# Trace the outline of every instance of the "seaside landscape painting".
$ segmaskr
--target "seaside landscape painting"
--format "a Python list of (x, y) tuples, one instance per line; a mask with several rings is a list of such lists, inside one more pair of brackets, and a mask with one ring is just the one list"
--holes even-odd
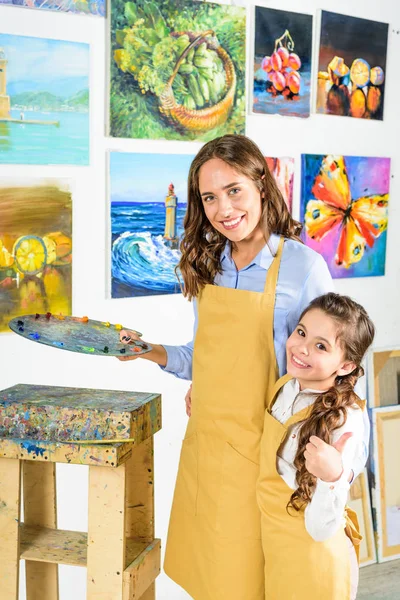
[(193, 159), (193, 155), (177, 155), (110, 152), (111, 267), (111, 298), (117, 298), (181, 293), (180, 286), (175, 270), (180, 258), (179, 243), (183, 230), (183, 219), (186, 211), (187, 199), (187, 182), (190, 165)]
[(85, 165), (89, 164), (89, 44), (4, 34), (0, 34), (0, 164), (54, 164)]

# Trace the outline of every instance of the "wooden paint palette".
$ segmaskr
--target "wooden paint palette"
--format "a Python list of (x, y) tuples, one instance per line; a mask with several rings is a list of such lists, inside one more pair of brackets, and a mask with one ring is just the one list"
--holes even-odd
[(48, 314), (24, 315), (13, 319), (8, 323), (11, 330), (29, 340), (54, 347), (79, 353), (106, 356), (128, 356), (133, 354), (139, 356), (148, 352), (153, 348), (139, 339), (128, 345), (119, 342), (119, 333), (121, 329), (126, 329), (121, 325), (114, 325), (108, 322), (103, 322), (81, 317), (55, 315)]

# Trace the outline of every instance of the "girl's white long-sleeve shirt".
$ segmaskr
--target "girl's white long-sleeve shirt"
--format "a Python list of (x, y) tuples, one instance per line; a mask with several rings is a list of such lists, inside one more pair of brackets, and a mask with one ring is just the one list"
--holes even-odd
[[(311, 501), (305, 509), (305, 524), (307, 532), (317, 541), (323, 541), (334, 535), (339, 529), (345, 525), (344, 512), (350, 486), (348, 482), (351, 470), (364, 454), (363, 437), (364, 433), (363, 412), (356, 404), (347, 409), (347, 419), (345, 424), (333, 432), (331, 436), (331, 444), (335, 443), (346, 431), (354, 434), (347, 440), (342, 454), (343, 472), (339, 480), (335, 482), (325, 482), (318, 479)], [(271, 413), (273, 417), (283, 424), (293, 415), (312, 404), (320, 392), (309, 389), (301, 390), (297, 380), (291, 379), (281, 390), (273, 406)], [(298, 448), (298, 435), (301, 424), (290, 426), (286, 443), (279, 449), (277, 457), (277, 470), (288, 486), (293, 490), (297, 489), (296, 476), (297, 471), (293, 464)]]

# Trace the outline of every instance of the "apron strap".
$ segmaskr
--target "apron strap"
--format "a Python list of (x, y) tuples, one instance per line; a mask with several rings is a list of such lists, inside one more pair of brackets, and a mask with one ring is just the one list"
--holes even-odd
[(272, 406), (275, 399), (275, 398), (280, 390), (288, 381), (292, 379), (292, 375), (286, 374), (280, 378), (276, 381), (272, 389), (271, 395), (268, 399), (266, 409), (269, 410)]
[(365, 410), (366, 404), (366, 400), (362, 400), (359, 398), (358, 397), (355, 401), (358, 406), (361, 410)]
[(360, 545), (363, 538), (360, 532), (360, 529), (356, 512), (346, 505), (345, 510), (345, 533), (350, 540), (353, 544), (356, 554), (358, 563), (359, 563)]
[(284, 236), (281, 236), (276, 254), (268, 270), (265, 284), (264, 293), (265, 293), (271, 296), (275, 296), (282, 254), (284, 242), (285, 240)]

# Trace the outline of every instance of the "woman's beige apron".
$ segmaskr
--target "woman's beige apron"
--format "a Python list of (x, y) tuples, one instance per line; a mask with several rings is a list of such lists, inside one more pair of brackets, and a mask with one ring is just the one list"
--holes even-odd
[(261, 442), (260, 475), (257, 487), (257, 498), (261, 513), (263, 551), (265, 559), (265, 599), (272, 600), (350, 600), (350, 557), (346, 535), (352, 540), (358, 556), (360, 537), (356, 513), (347, 507), (345, 512), (346, 526), (331, 538), (323, 542), (315, 542), (305, 529), (304, 509), (299, 512), (289, 509), (290, 515), (286, 508), (293, 490), (286, 484), (276, 469), (278, 449), (287, 437), (289, 427), (305, 419), (311, 410), (312, 406), (303, 409), (282, 424), (271, 415), (271, 408), (279, 390), (291, 377), (286, 375), (277, 382), (269, 400), (265, 416), (264, 431)]
[(277, 254), (268, 270), (263, 293), (206, 285), (199, 297), (198, 307), (199, 317), (193, 357), (192, 413), (183, 444), (170, 522), (164, 569), (167, 574), (190, 594), (196, 600), (264, 600), (264, 562), (261, 541), (261, 520), (256, 498), (256, 484), (259, 473), (259, 453), (266, 402), (278, 377), (273, 336), (273, 322), (276, 286), (284, 241), (281, 237)]

